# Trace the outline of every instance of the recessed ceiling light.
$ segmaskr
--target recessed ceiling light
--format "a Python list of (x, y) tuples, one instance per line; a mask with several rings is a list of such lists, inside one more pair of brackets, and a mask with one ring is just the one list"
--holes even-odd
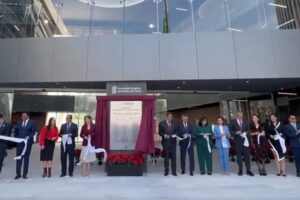
[(186, 81), (183, 81), (182, 84), (186, 84)]
[(180, 86), (178, 86), (177, 89), (180, 89)]
[(155, 25), (151, 23), (148, 25), (150, 29), (152, 29), (156, 26)]
[(248, 84), (251, 82), (248, 80), (245, 82)]

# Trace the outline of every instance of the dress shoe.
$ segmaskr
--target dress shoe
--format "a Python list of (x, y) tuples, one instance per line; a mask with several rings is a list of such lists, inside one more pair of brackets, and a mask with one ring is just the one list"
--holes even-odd
[(73, 174), (69, 174), (69, 177), (73, 177)]
[(173, 176), (177, 176), (177, 174), (176, 173), (172, 173)]
[(19, 176), (18, 174), (14, 179), (16, 180), (21, 178), (20, 174)]
[(243, 174), (243, 172), (244, 171), (240, 170), (239, 169), (238, 176), (242, 176)]
[(298, 174), (295, 176), (300, 177), (300, 173), (296, 173)]
[(208, 172), (208, 175), (212, 175), (212, 173), (210, 172)]
[(185, 174), (185, 170), (182, 170), (181, 174)]
[(23, 179), (28, 179), (27, 175), (23, 175)]
[(65, 177), (67, 175), (65, 174), (61, 174), (60, 177)]
[(190, 172), (190, 176), (193, 176), (194, 175), (193, 172)]
[(205, 172), (202, 172), (199, 174), (204, 175), (205, 175)]
[(254, 175), (251, 171), (247, 171), (247, 175), (251, 176), (255, 176)]
[(168, 176), (168, 172), (166, 172), (165, 171), (164, 176)]

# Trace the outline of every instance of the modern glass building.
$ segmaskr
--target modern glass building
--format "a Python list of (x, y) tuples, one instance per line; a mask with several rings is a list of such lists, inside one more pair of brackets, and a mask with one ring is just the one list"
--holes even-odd
[[(162, 110), (173, 110), (180, 113), (212, 108), (229, 119), (239, 109), (245, 110), (248, 114), (259, 113), (264, 116), (273, 110), (281, 111), (283, 118), (290, 111), (300, 114), (299, 98), (300, 90), (300, 0), (0, 0), (0, 85), (1, 95), (9, 99), (9, 106), (6, 100), (2, 102), (7, 114), (23, 110), (53, 112), (76, 112), (75, 100), (70, 102), (74, 106), (54, 110), (46, 107), (35, 109), (33, 101), (27, 101), (28, 107), (20, 107), (22, 95), (59, 96), (71, 96), (75, 98), (91, 92), (97, 94), (105, 95), (107, 82), (146, 82), (148, 93), (154, 94), (166, 101), (168, 105), (161, 106)], [(34, 102), (40, 105), (41, 99)]]

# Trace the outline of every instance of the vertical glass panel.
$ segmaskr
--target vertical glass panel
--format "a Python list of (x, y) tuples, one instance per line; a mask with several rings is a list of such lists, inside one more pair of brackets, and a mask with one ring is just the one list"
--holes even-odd
[(235, 31), (239, 32), (247, 30), (259, 30), (261, 26), (258, 15), (259, 10), (258, 9), (258, 1), (256, 0), (246, 0), (248, 1), (240, 0), (224, 0), (226, 10), (227, 20), (227, 30), (231, 31)]
[(195, 27), (196, 31), (222, 31), (227, 30), (226, 26), (225, 5), (223, 0), (194, 0), (193, 3), (194, 13), (195, 23)]
[(12, 109), (14, 94), (12, 93), (0, 93), (0, 114), (1, 112), (4, 116), (4, 119), (9, 122), (11, 122), (12, 113)]
[(137, 3), (132, 5), (128, 4), (132, 1), (126, 1), (125, 6), (125, 16), (124, 14), (125, 20), (124, 24), (125, 26), (125, 33), (128, 34), (137, 34), (152, 33), (161, 32), (161, 27), (160, 27), (162, 23), (160, 19), (162, 8), (160, 5), (162, 4), (161, 0), (141, 0), (135, 2)]
[(266, 13), (266, 17), (269, 29), (273, 30), (282, 29), (299, 29), (300, 27), (300, 1), (288, 0), (264, 0), (264, 5)]
[(91, 18), (91, 0), (60, 0), (59, 4), (57, 5), (61, 8), (59, 8), (58, 7), (60, 16), (58, 17), (57, 24), (57, 32), (56, 37), (78, 36), (87, 36), (89, 35)]
[(93, 0), (92, 8), (91, 12), (91, 30), (90, 34), (95, 36), (108, 35), (113, 35), (122, 34), (123, 32), (123, 28), (124, 8), (124, 4), (123, 0), (116, 1), (116, 0), (109, 1)]
[(193, 4), (193, 0), (169, 0), (167, 4), (168, 10), (168, 19), (170, 32), (177, 32), (175, 33), (184, 32), (193, 32), (194, 25), (193, 22), (193, 9), (192, 11)]

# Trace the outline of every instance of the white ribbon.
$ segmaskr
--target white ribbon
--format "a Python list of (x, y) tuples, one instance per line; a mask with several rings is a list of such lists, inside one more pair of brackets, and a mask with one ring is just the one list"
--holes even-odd
[(242, 144), (246, 147), (249, 147), (249, 142), (247, 136), (247, 132), (243, 132), (243, 133), (239, 135), (245, 139), (244, 142), (244, 144)]
[(191, 135), (186, 133), (183, 138), (180, 137), (176, 135), (172, 135), (173, 138), (176, 138), (180, 141), (184, 140), (188, 138), (189, 138), (189, 142), (186, 150), (187, 152), (191, 145), (191, 139), (192, 141)]
[(206, 139), (207, 143), (207, 147), (209, 152), (211, 153), (211, 149), (209, 139), (209, 134), (211, 133), (204, 133), (203, 137)]
[(279, 140), (280, 145), (282, 149), (282, 152), (285, 153), (286, 153), (287, 150), (286, 147), (284, 138), (281, 137), (280, 134), (276, 134), (274, 137), (274, 140)]
[(24, 138), (26, 139), (12, 137), (4, 136), (0, 136), (0, 139), (3, 140), (17, 143), (21, 143), (24, 142), (24, 145), (23, 150), (21, 154), (21, 155), (18, 156), (13, 159), (15, 160), (20, 160), (25, 154), (27, 147), (27, 143), (28, 139)]
[(103, 162), (106, 162), (107, 158), (107, 153), (105, 149), (103, 148), (97, 148), (97, 149), (93, 146), (91, 144), (91, 137), (89, 136), (87, 140), (88, 142), (86, 151), (83, 160), (81, 162), (86, 160), (89, 154), (101, 153), (105, 153), (104, 154)]
[(64, 134), (63, 136), (62, 134), (62, 141), (64, 152), (66, 152), (66, 147), (68, 136), (68, 134)]
[(257, 136), (257, 142), (259, 146), (260, 144), (260, 138), (262, 135), (260, 132)]

